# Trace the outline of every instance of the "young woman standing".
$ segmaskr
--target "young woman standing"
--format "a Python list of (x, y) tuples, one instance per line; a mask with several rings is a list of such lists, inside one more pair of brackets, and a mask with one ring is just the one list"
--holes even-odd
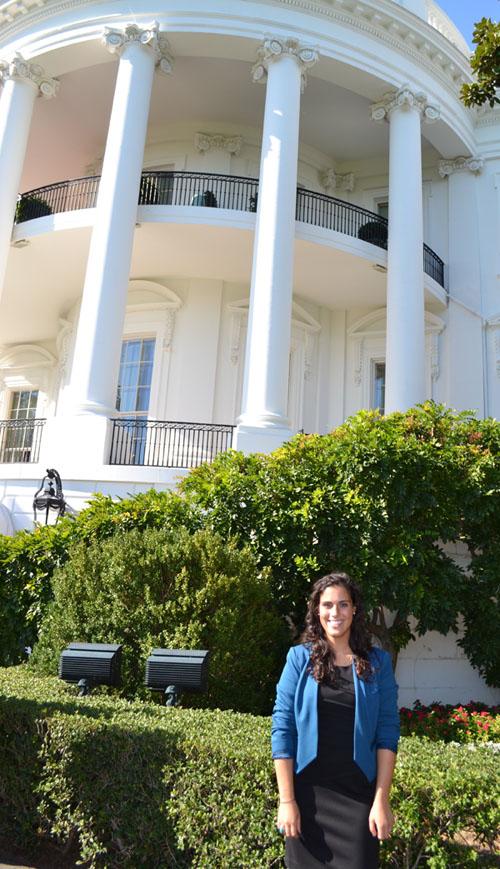
[(399, 721), (396, 684), (389, 654), (371, 646), (364, 620), (364, 611), (359, 589), (346, 573), (332, 573), (318, 580), (313, 587), (308, 605), (305, 630), (298, 645), (290, 649), (278, 686), (272, 726), (272, 746), (280, 799), (277, 818), (278, 829), (286, 836), (286, 864), (289, 869), (318, 869), (325, 866), (337, 869), (377, 869), (379, 842), (390, 835), (393, 821), (389, 798), (399, 736)]

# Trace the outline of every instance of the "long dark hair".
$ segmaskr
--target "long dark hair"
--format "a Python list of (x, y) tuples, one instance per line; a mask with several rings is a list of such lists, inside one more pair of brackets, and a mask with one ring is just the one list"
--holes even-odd
[(369, 657), (372, 647), (365, 621), (365, 612), (360, 588), (347, 573), (335, 572), (323, 576), (314, 583), (309, 599), (305, 621), (305, 628), (300, 638), (300, 642), (310, 644), (311, 650), (310, 671), (317, 682), (331, 681), (336, 682), (338, 677), (338, 669), (335, 662), (335, 654), (326, 637), (319, 618), (319, 605), (321, 596), (328, 587), (342, 587), (346, 589), (356, 610), (354, 614), (349, 637), (349, 643), (354, 655), (354, 662), (358, 676), (366, 679), (371, 675), (373, 670)]

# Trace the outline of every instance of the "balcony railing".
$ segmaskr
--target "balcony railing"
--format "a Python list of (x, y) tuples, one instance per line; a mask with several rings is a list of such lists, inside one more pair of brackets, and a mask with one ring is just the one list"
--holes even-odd
[[(253, 212), (257, 211), (258, 191), (258, 181), (250, 178), (210, 173), (188, 172), (142, 172), (138, 205), (161, 205), (206, 207)], [(388, 223), (386, 218), (348, 202), (300, 187), (297, 191), (296, 210), (296, 220), (345, 234), (366, 241), (383, 249), (387, 249)], [(30, 191), (19, 198), (15, 221), (20, 223), (50, 214), (95, 207), (96, 203), (100, 177), (96, 176), (57, 183)], [(428, 246), (424, 244), (423, 259), (424, 271), (444, 288), (444, 262)]]
[(137, 418), (123, 418), (112, 419), (112, 438), (110, 456), (110, 464), (173, 468), (192, 468), (213, 460), (217, 454), (227, 451), (231, 446), (234, 426), (230, 425), (156, 421)]
[(38, 463), (42, 434), (46, 419), (30, 419), (28, 420), (0, 420), (0, 463)]

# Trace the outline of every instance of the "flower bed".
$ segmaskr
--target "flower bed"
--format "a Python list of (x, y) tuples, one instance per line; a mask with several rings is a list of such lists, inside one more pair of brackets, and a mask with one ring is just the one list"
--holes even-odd
[(426, 706), (416, 700), (412, 709), (403, 707), (400, 711), (401, 729), (402, 735), (411, 735), (422, 736), (437, 741), (467, 743), (500, 742), (500, 706), (494, 706), (490, 707), (478, 702), (455, 706), (436, 702)]

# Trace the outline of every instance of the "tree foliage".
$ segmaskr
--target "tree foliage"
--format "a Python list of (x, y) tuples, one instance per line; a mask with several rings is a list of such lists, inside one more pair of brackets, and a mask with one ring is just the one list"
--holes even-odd
[(472, 40), (476, 47), (471, 59), (471, 67), (476, 76), (476, 81), (471, 84), (463, 84), (461, 91), (461, 97), (466, 107), (480, 106), (487, 102), (492, 107), (500, 101), (495, 92), (500, 86), (500, 23), (494, 22), (489, 18), (483, 17), (475, 26)]
[[(283, 614), (300, 630), (310, 583), (319, 575), (332, 569), (347, 570), (361, 583), (370, 613), (370, 628), (394, 657), (415, 633), (457, 631), (460, 614), (465, 618), (464, 650), (490, 683), (500, 683), (498, 631), (495, 635), (500, 557), (500, 425), (492, 420), (480, 421), (431, 403), (383, 418), (377, 412), (361, 412), (328, 435), (300, 435), (270, 455), (222, 454), (212, 465), (199, 468), (183, 481), (182, 489), (188, 501), (202, 510), (206, 527), (250, 543), (260, 564), (270, 566), (274, 593)], [(467, 546), (472, 563), (468, 574), (446, 550), (445, 544), (461, 542)], [(394, 614), (392, 622), (386, 618), (387, 609)]]

